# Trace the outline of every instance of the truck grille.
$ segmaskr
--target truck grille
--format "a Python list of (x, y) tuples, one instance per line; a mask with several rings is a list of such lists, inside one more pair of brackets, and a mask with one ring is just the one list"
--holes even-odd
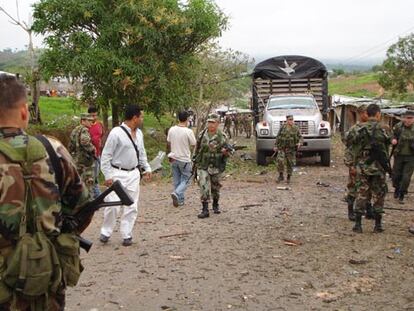
[[(315, 132), (315, 122), (313, 121), (294, 121), (295, 125), (298, 126), (302, 135), (307, 135), (311, 134)], [(273, 132), (273, 136), (277, 136), (278, 133), (281, 126), (282, 126), (287, 122), (285, 121), (274, 121), (273, 124), (272, 128)]]

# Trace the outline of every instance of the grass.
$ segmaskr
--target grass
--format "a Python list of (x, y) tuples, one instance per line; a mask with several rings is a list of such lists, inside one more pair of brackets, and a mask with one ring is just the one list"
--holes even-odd
[(364, 73), (356, 75), (350, 76), (342, 76), (335, 78), (329, 80), (329, 94), (338, 94), (351, 96), (358, 97), (375, 97), (379, 95), (380, 85), (379, 87), (377, 80), (379, 74), (371, 72), (372, 73)]

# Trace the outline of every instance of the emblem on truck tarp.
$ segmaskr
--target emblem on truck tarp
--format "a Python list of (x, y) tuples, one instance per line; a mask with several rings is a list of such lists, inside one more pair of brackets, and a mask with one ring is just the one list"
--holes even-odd
[(285, 68), (283, 68), (279, 66), (277, 66), (289, 76), (293, 73), (295, 73), (295, 69), (294, 68), (298, 65), (296, 64), (298, 63), (294, 62), (289, 65), (287, 61), (285, 60), (287, 59), (284, 60)]

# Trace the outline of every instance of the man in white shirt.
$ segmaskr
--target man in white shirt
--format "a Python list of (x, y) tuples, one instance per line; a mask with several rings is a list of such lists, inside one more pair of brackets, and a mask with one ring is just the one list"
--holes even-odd
[(187, 111), (183, 111), (178, 114), (179, 124), (170, 128), (167, 138), (168, 145), (171, 152), (168, 155), (171, 165), (172, 170), (174, 191), (171, 194), (173, 205), (176, 207), (184, 205), (185, 196), (185, 192), (190, 182), (192, 170), (191, 153), (190, 147), (196, 145), (196, 141), (195, 136), (192, 130), (188, 128), (188, 119), (189, 115)]
[[(125, 121), (118, 127), (113, 128), (110, 132), (101, 155), (101, 170), (105, 178), (105, 185), (109, 187), (115, 180), (119, 180), (134, 201), (131, 206), (123, 206), (123, 213), (121, 217), (120, 230), (123, 240), (122, 246), (130, 246), (132, 243), (132, 233), (138, 210), (138, 203), (140, 188), (140, 172), (138, 166), (144, 169), (144, 179), (149, 180), (151, 177), (151, 169), (148, 162), (143, 139), (143, 135), (139, 127), (142, 125), (144, 116), (140, 107), (136, 105), (128, 105), (125, 109)], [(100, 241), (107, 244), (116, 223), (116, 219), (121, 207), (118, 207), (107, 207), (104, 211), (104, 220), (101, 230)], [(113, 193), (107, 196), (108, 201), (118, 201), (117, 195)]]

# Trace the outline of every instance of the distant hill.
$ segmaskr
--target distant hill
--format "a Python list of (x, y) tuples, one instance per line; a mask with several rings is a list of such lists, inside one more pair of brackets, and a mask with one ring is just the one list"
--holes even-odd
[[(0, 71), (4, 71), (12, 73), (22, 73), (26, 72), (29, 65), (29, 58), (28, 51), (14, 51), (10, 49), (5, 49), (2, 51), (0, 51)], [(36, 50), (36, 55), (39, 55), (41, 52), (41, 50)]]

